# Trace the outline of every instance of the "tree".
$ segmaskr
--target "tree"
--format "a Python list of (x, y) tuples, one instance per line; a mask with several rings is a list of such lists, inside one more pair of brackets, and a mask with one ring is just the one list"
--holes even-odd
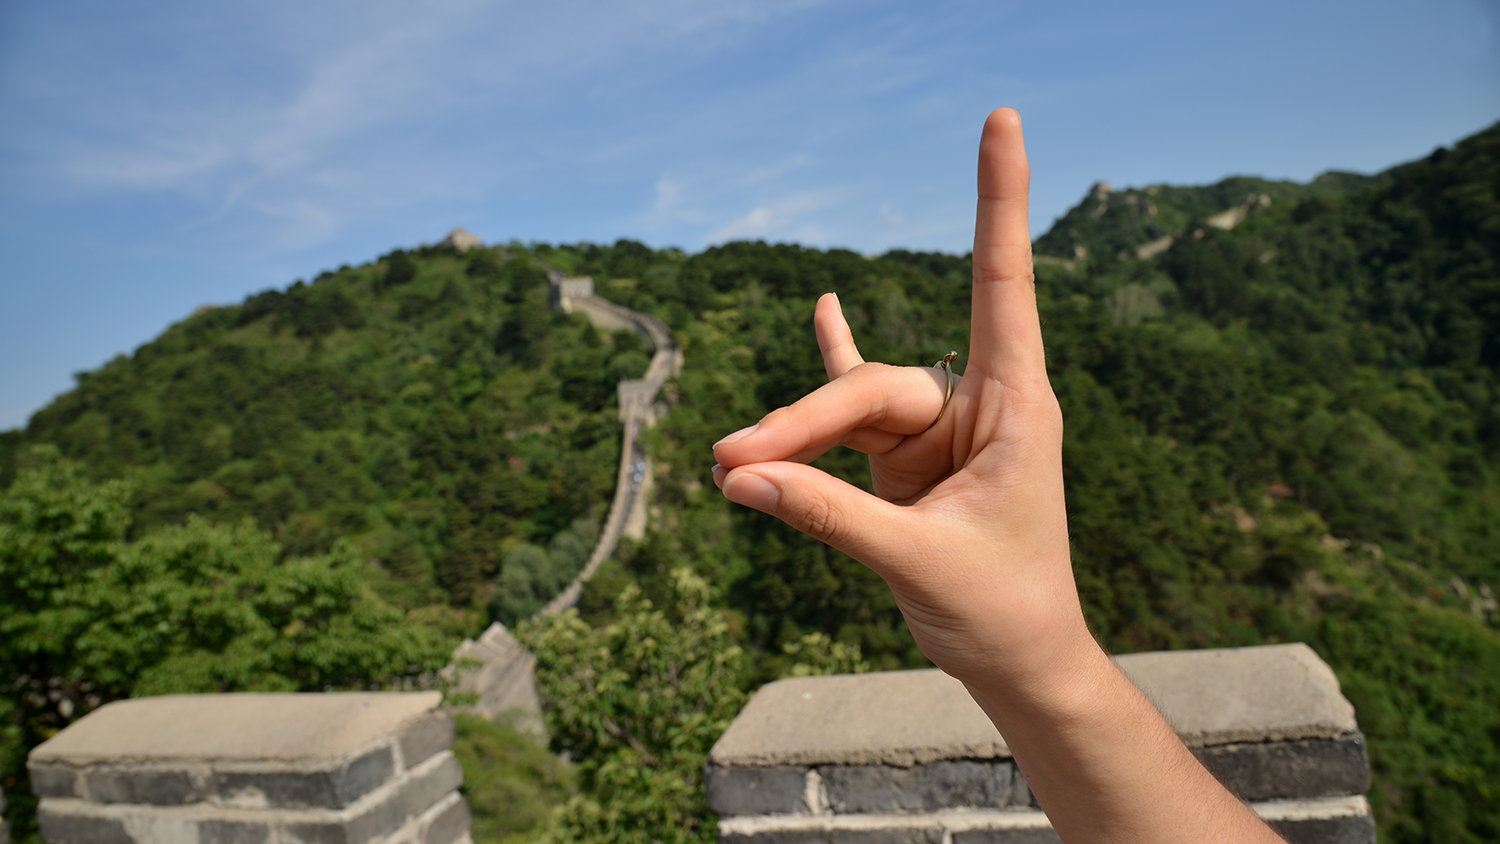
[[(374, 687), (433, 671), (446, 664), (453, 643), (433, 628), (406, 623), (403, 614), (376, 601), (364, 585), (367, 565), (347, 543), (316, 557), (283, 557), (279, 545), (249, 521), (221, 526), (193, 517), (184, 524), (155, 529), (134, 540), (128, 538), (130, 484), (120, 481), (95, 483), (50, 447), (30, 451), (30, 461), (0, 498), (0, 679), (9, 707), (0, 708), (4, 787), (22, 814), (32, 806), (21, 787), (25, 753), (74, 719), (111, 700), (141, 695), (190, 692), (299, 691)], [(27, 832), (30, 818), (17, 817), (18, 832)]]
[(737, 684), (744, 655), (732, 640), (724, 612), (713, 606), (708, 583), (685, 568), (673, 572), (673, 605), (658, 610), (633, 584), (625, 588), (616, 602), (617, 619), (592, 628), (572, 610), (517, 628), (517, 636), (538, 658), (537, 677), (554, 748), (578, 759), (582, 793), (568, 800), (548, 833), (548, 840), (582, 842), (713, 842), (716, 826), (708, 812), (700, 776), (710, 748), (741, 707), (744, 697)]

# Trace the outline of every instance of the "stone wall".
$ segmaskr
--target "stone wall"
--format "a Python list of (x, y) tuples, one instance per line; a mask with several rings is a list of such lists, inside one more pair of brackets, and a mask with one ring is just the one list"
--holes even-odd
[[(786, 679), (761, 688), (712, 750), (705, 775), (710, 807), (720, 815), (720, 841), (726, 844), (807, 844), (812, 841), (845, 844), (994, 844), (1059, 841), (999, 734), (959, 682), (936, 670)], [(1369, 767), (1363, 737), (1330, 669), (1304, 644), (1235, 649), (1137, 654), (1118, 657), (1115, 661), (1154, 702), (1190, 748), (1231, 789), (1292, 842), (1374, 843), (1374, 826), (1364, 794), (1369, 788)]]
[(32, 751), (27, 761), (33, 789), (39, 798), (38, 821), (43, 839), (51, 844), (458, 844), (469, 844), (469, 810), (457, 790), (463, 774), (450, 748), (455, 735), (450, 717), (436, 708), (442, 697), (436, 692), (374, 693), (185, 695), (135, 699), (109, 704), (79, 720)]

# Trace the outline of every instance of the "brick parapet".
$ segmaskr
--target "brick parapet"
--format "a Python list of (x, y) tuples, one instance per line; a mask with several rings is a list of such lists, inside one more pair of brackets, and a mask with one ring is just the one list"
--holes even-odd
[[(720, 840), (726, 844), (929, 842), (933, 844), (1012, 844), (1058, 840), (1001, 738), (957, 681), (932, 671), (802, 678), (770, 684), (755, 695), (712, 751), (705, 775), (709, 806), (720, 815)], [(1121, 668), (1155, 701), (1196, 755), (1231, 789), (1292, 842), (1373, 843), (1374, 826), (1365, 796), (1371, 782), (1364, 740), (1330, 670), (1304, 645), (1135, 655), (1118, 658)]]
[[(28, 762), (43, 840), (53, 844), (100, 842), (180, 844), (284, 844), (322, 842), (342, 844), (459, 844), (468, 841), (468, 811), (457, 791), (463, 774), (450, 748), (455, 734), (447, 714), (434, 710), (438, 695), (389, 693), (357, 695), (261, 695), (248, 709), (241, 695), (178, 696), (130, 701), (101, 708), (34, 750)], [(152, 752), (153, 738), (138, 729), (147, 724), (161, 728), (163, 709), (183, 713), (183, 734), (157, 736), (161, 749)], [(322, 723), (337, 734), (334, 742), (309, 742), (300, 755), (293, 739)], [(256, 759), (257, 734), (268, 752)]]

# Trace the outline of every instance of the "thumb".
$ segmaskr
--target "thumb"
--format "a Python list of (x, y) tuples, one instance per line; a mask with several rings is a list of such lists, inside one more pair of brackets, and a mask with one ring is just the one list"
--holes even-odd
[(913, 517), (911, 509), (892, 504), (810, 466), (788, 462), (767, 462), (736, 467), (731, 470), (717, 469), (716, 480), (729, 500), (773, 515), (800, 531), (833, 547), (864, 563), (884, 576), (880, 562), (893, 559), (905, 527)]

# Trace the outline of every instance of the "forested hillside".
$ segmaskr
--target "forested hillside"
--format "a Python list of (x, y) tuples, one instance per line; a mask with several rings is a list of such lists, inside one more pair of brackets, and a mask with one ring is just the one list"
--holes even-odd
[(351, 539), (379, 563), (379, 592), (403, 610), (425, 605), (482, 608), (505, 551), (521, 542), (541, 544), (572, 529), (590, 535), (612, 493), (619, 444), (614, 386), (622, 378), (640, 376), (649, 361), (650, 344), (628, 332), (605, 336), (584, 321), (548, 309), (546, 273), (525, 255), (480, 249), (462, 257), (447, 248), (430, 248), (413, 253), (395, 252), (374, 264), (324, 273), (313, 282), (261, 293), (236, 306), (202, 310), (136, 351), (78, 379), (78, 386), (35, 415), (23, 435), (8, 435), (0, 461), (0, 484), (26, 463), (22, 443), (48, 441), (104, 479), (132, 473), (140, 487), (131, 503), (137, 531), (179, 522), (191, 512), (222, 523), (251, 517), (290, 553), (326, 552), (337, 539)]
[[(1235, 178), (1213, 186), (1093, 191), (1037, 243), (1039, 296), (1052, 378), (1067, 421), (1064, 454), (1075, 567), (1090, 622), (1113, 651), (1307, 641), (1334, 667), (1371, 743), (1374, 813), (1386, 841), (1485, 841), (1500, 835), (1500, 548), (1500, 126), (1426, 158), (1373, 177), (1331, 174), (1305, 186)], [(923, 665), (883, 584), (859, 565), (759, 514), (727, 505), (708, 480), (714, 440), (820, 385), (824, 376), (809, 323), (817, 295), (835, 290), (868, 359), (923, 365), (968, 343), (968, 258), (896, 251), (881, 256), (737, 242), (693, 255), (620, 243), (403, 252), (191, 317), (136, 352), (86, 376), (21, 431), (0, 434), (0, 485), (14, 501), (36, 489), (50, 443), (94, 482), (125, 478), (130, 525), (104, 534), (131, 543), (184, 524), (259, 531), (285, 560), (337, 554), (360, 559), (375, 602), (409, 624), (467, 633), (489, 617), (517, 618), (568, 568), (604, 513), (618, 451), (613, 385), (644, 370), (649, 350), (633, 334), (608, 335), (545, 307), (545, 278), (532, 259), (594, 277), (600, 296), (665, 319), (686, 356), (673, 411), (647, 436), (658, 471), (657, 515), (644, 542), (621, 549), (585, 591), (582, 621), (606, 631), (629, 627), (615, 596), (672, 607), (690, 568), (724, 620), (712, 634), (742, 651), (740, 691), (786, 672), (806, 634), (825, 633), (880, 668)], [(860, 455), (834, 452), (819, 463), (856, 481), (866, 476)], [(0, 567), (13, 580), (17, 566), (1, 528)], [(494, 587), (508, 567), (524, 589)]]

